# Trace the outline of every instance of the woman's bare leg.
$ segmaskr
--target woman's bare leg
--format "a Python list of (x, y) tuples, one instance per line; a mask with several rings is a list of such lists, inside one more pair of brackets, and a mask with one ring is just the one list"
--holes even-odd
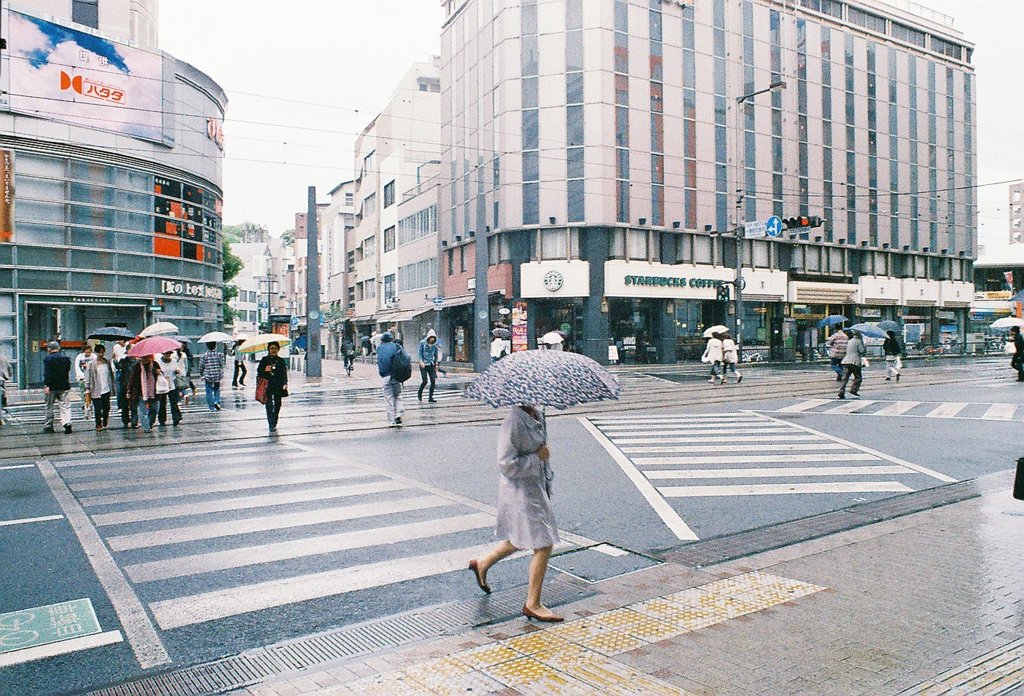
[(482, 578), (486, 583), (486, 573), (494, 564), (518, 551), (508, 540), (504, 540), (494, 547), (491, 552), (477, 560), (477, 567)]
[(529, 580), (526, 607), (532, 611), (542, 616), (546, 616), (553, 613), (541, 604), (541, 593), (548, 562), (553, 548), (551, 546), (534, 550), (529, 569)]

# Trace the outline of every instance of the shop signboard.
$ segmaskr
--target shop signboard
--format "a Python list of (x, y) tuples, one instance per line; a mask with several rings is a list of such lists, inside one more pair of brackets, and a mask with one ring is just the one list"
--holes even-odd
[(14, 172), (14, 153), (9, 150), (0, 150), (0, 243), (13, 242), (14, 228), (15, 183)]
[(875, 309), (865, 308), (860, 310), (860, 316), (863, 318), (881, 318), (881, 309)]
[(8, 31), (10, 84), (19, 86), (10, 96), (11, 111), (44, 116), (52, 120), (106, 130), (133, 137), (163, 143), (163, 61), (160, 53), (147, 51), (33, 16), (10, 10)]
[(511, 315), (511, 348), (512, 352), (527, 351), (529, 347), (528, 342), (527, 324), (528, 314), (528, 303), (523, 301), (513, 303)]

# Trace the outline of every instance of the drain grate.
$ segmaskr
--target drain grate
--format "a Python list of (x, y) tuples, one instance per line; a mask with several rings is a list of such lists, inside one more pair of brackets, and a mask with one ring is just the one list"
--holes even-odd
[[(524, 595), (523, 587), (493, 593), (481, 599), (449, 604), (379, 619), (258, 649), (212, 662), (150, 676), (92, 692), (92, 696), (196, 696), (221, 693), (249, 686), (276, 675), (393, 648), (427, 638), (448, 634), (510, 619), (520, 614)], [(545, 585), (545, 603), (553, 607), (596, 594), (557, 574)]]

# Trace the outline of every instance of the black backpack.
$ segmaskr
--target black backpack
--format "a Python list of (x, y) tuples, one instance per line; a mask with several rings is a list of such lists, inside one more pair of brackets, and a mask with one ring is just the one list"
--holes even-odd
[(411, 378), (412, 372), (412, 368), (409, 356), (400, 346), (397, 352), (393, 355), (390, 362), (391, 372), (391, 376), (394, 381), (403, 383)]

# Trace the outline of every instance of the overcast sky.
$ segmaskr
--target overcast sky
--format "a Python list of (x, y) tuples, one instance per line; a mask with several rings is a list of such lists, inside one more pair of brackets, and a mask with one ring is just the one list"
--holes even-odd
[[(210, 74), (228, 93), (230, 102), (226, 124), (225, 223), (249, 221), (267, 224), (275, 235), (293, 226), (294, 212), (306, 209), (306, 186), (316, 185), (322, 200), (333, 186), (351, 176), (353, 143), (357, 134), (382, 109), (410, 64), (439, 53), (439, 32), (443, 15), (439, 0), (302, 0), (276, 5), (278, 11), (270, 13), (252, 11), (267, 6), (245, 0), (164, 0), (161, 4), (160, 47)], [(976, 44), (979, 184), (1024, 177), (1024, 53), (1020, 45), (1023, 21), (1020, 0), (924, 0), (923, 5), (952, 16), (967, 40)], [(1007, 185), (979, 187), (981, 235), (990, 248), (1006, 245), (1007, 229)]]

